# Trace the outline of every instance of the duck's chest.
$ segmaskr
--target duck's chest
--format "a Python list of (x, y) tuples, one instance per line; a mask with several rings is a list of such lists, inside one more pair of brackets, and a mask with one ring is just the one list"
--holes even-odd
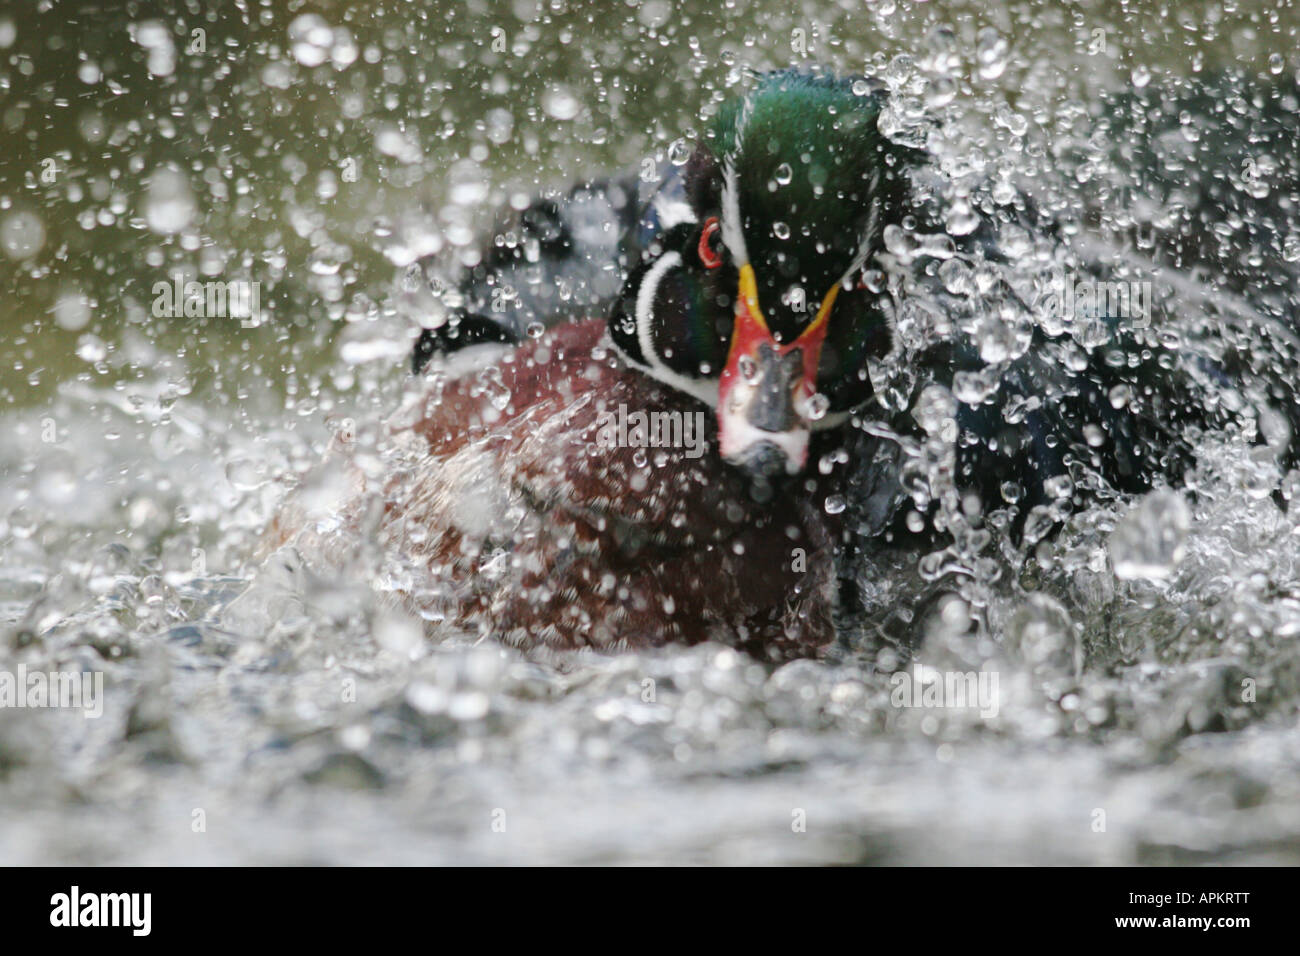
[(746, 481), (717, 458), (715, 416), (703, 405), (624, 367), (602, 343), (602, 322), (562, 327), (522, 347), (499, 367), (434, 385), (423, 418), (411, 429), (428, 444), (429, 455), (388, 490), (384, 531), (389, 546), (399, 547), (427, 567), (452, 615), (514, 643), (606, 647), (717, 639), (783, 656), (813, 653), (830, 639), (829, 595), (838, 527), (821, 505), (829, 491), (824, 480), (812, 480), (759, 502)]

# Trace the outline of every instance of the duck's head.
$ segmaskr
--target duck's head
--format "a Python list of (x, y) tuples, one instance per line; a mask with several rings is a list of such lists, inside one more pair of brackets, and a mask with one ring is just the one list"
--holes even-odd
[(904, 169), (916, 154), (887, 140), (876, 127), (883, 95), (866, 81), (790, 71), (762, 75), (748, 94), (723, 104), (680, 176), (669, 180), (656, 201), (658, 232), (626, 284), (610, 318), (611, 336), (627, 358), (654, 377), (716, 407), (721, 457), (759, 479), (799, 473), (805, 466), (811, 430), (840, 423), (872, 394), (865, 362), (888, 352), (892, 337), (875, 295), (862, 280), (863, 267), (879, 248), (884, 227), (901, 216), (905, 188)]

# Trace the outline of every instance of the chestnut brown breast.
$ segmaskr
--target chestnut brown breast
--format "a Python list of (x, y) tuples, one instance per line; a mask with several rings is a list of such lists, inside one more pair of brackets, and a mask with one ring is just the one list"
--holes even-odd
[[(762, 502), (753, 499), (748, 480), (717, 458), (715, 414), (706, 406), (626, 366), (607, 342), (603, 320), (561, 325), (511, 351), (499, 364), (452, 378), (435, 373), (421, 407), (394, 435), (415, 450), (404, 469), (382, 482), (381, 546), (418, 581), (406, 598), (421, 612), (518, 646), (613, 649), (718, 640), (771, 660), (818, 655), (834, 636), (830, 613), (838, 526), (823, 509), (829, 478), (801, 478)], [(669, 438), (703, 438), (703, 447), (640, 447), (651, 435), (635, 430), (637, 413), (658, 414)], [(272, 537), (288, 541), (294, 522), (281, 520)]]

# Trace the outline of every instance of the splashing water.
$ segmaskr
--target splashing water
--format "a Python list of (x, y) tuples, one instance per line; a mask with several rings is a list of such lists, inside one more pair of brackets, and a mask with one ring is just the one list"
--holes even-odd
[[(1206, 161), (1200, 143), (1228, 149), (1216, 131), (1297, 120), (1231, 84), (1170, 114), (1158, 93), (1184, 71), (1186, 22), (1200, 29), (1191, 70), (1206, 77), (1237, 61), (1278, 82), (1295, 79), (1295, 26), (1219, 5), (1184, 4), (1177, 24), (1124, 6), (1082, 33), (1066, 8), (1023, 1), (1015, 33), (936, 5), (873, 4), (812, 30), (788, 4), (682, 13), (658, 1), (599, 11), (523, 5), (487, 16), (454, 4), (332, 6), (327, 15), (224, 10), (214, 19), (87, 23), (52, 45), (37, 24), (0, 19), (0, 82), (17, 159), (0, 168), (0, 321), (15, 331), (0, 342), (0, 672), (103, 673), (102, 717), (74, 708), (0, 708), (0, 860), (10, 863), (836, 862), (1055, 863), (1296, 862), (1300, 786), (1300, 477), (1283, 458), (1290, 426), (1263, 398), (1285, 398), (1285, 320), (1294, 320), (1300, 219), (1282, 196), (1296, 156), (1259, 137), (1230, 163)], [(796, 28), (820, 58), (890, 90), (881, 132), (936, 159), (915, 184), (923, 209), (887, 234), (862, 283), (891, 304), (896, 351), (868, 368), (877, 401), (856, 416), (835, 462), (852, 462), (856, 484), (818, 505), (853, 518), (859, 553), (845, 570), (858, 601), (830, 658), (772, 666), (716, 644), (604, 655), (523, 653), (446, 623), (459, 594), (380, 545), (374, 500), (362, 491), (418, 465), (420, 451), (389, 432), (425, 400), (402, 375), (415, 336), (459, 309), (454, 271), (478, 265), (494, 207), (522, 209), (535, 191), (649, 161), (653, 175), (683, 164), (718, 101), (752, 70), (790, 64)], [(1139, 350), (1176, 357), (1220, 427), (1188, 426), (1169, 485), (1132, 493), (1120, 488), (1115, 416), (1159, 401), (1124, 369), (1121, 334), (1085, 296), (1097, 275), (1129, 288)], [(1027, 435), (1063, 405), (1060, 394), (1009, 385), (1031, 363), (1109, 376), (1072, 443), (1034, 483), (999, 475), (982, 497), (968, 493), (972, 421)], [(309, 536), (264, 556), (258, 542), (290, 491), (309, 518)], [(257, 283), (262, 319), (206, 310), (215, 284)], [(491, 526), (517, 505), (487, 476), (459, 520)], [(497, 370), (483, 370), (473, 385), (498, 410), (512, 397)], [(887, 547), (894, 504), (916, 546)], [(1213, 279), (1166, 257), (1170, 235), (1190, 262), (1213, 265)], [(524, 281), (500, 300), (520, 311), (535, 302)], [(946, 381), (927, 373), (936, 348), (953, 361)], [(504, 574), (508, 553), (486, 554), (480, 575)], [(799, 168), (792, 158), (770, 184), (782, 190)], [(401, 610), (395, 594), (418, 595), (421, 614)], [(1027, 201), (1053, 226), (1027, 222)]]

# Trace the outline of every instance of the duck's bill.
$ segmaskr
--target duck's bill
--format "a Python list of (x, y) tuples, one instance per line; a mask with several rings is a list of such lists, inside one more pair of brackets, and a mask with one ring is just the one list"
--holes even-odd
[(727, 362), (719, 383), (718, 417), (720, 450), (723, 459), (756, 478), (768, 479), (800, 473), (806, 464), (813, 414), (817, 369), (829, 314), (838, 286), (829, 291), (815, 319), (793, 343), (781, 344), (773, 337), (760, 311), (752, 265), (741, 267), (733, 333)]

